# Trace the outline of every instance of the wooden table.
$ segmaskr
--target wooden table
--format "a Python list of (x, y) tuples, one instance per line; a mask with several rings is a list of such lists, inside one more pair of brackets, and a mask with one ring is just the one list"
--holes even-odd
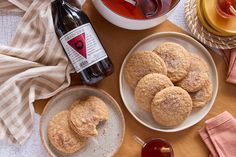
[[(114, 64), (114, 73), (110, 76), (95, 86), (106, 91), (112, 95), (120, 105), (125, 117), (126, 125), (126, 130), (123, 144), (115, 156), (116, 157), (140, 157), (141, 146), (133, 140), (133, 135), (137, 135), (142, 139), (146, 139), (152, 137), (159, 137), (165, 139), (170, 142), (173, 147), (175, 156), (178, 157), (208, 157), (208, 151), (201, 139), (197, 131), (204, 126), (204, 121), (221, 113), (226, 110), (236, 117), (236, 86), (225, 82), (227, 68), (221, 56), (220, 56), (213, 52), (211, 54), (216, 64), (219, 75), (219, 89), (217, 97), (213, 107), (206, 117), (200, 122), (194, 126), (183, 131), (172, 133), (164, 133), (151, 130), (138, 123), (127, 110), (123, 103), (119, 93), (119, 88), (118, 81), (119, 71), (124, 58), (131, 48), (141, 39), (149, 35), (157, 32), (170, 31), (183, 32), (181, 29), (168, 21), (152, 29), (140, 31), (132, 31), (119, 28), (111, 24), (100, 15), (93, 6), (89, 0), (84, 7), (85, 11), (90, 18), (102, 42)], [(40, 114), (48, 100), (41, 100), (34, 103), (36, 112)], [(72, 78), (72, 82), (71, 86), (81, 84), (77, 75), (73, 73)]]

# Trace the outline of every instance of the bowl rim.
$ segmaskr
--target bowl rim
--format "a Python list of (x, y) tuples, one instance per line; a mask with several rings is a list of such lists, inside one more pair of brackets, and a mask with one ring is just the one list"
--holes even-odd
[(101, 0), (101, 4), (108, 10), (118, 16), (125, 19), (136, 21), (151, 21), (162, 17), (168, 14), (174, 10), (177, 6), (181, 0), (176, 0), (174, 4), (174, 5), (171, 6), (171, 9), (164, 13), (159, 16), (153, 17), (154, 18), (140, 19), (131, 18), (124, 16), (123, 16), (119, 14), (111, 9), (105, 4), (104, 4), (103, 0)]
[(125, 135), (126, 125), (124, 115), (120, 106), (114, 98), (108, 93), (105, 90), (96, 88), (94, 87), (89, 87), (85, 85), (76, 85), (78, 86), (73, 86), (69, 87), (62, 91), (57, 94), (50, 99), (45, 106), (42, 113), (40, 117), (40, 124), (39, 129), (40, 133), (40, 137), (42, 144), (45, 149), (47, 153), (50, 157), (56, 157), (49, 148), (49, 147), (46, 143), (45, 138), (42, 136), (44, 135), (43, 130), (43, 117), (48, 110), (49, 106), (51, 105), (50, 103), (56, 99), (59, 95), (66, 91), (77, 89), (87, 89), (99, 92), (103, 94), (107, 97), (113, 101), (115, 108), (119, 111), (122, 121), (122, 133), (120, 142), (117, 148), (118, 149), (113, 150), (111, 156), (114, 156), (118, 151), (121, 147), (124, 141)]

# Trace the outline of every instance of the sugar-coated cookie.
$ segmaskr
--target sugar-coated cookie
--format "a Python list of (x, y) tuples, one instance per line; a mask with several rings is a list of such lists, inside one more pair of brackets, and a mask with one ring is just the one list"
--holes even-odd
[(204, 85), (208, 79), (208, 67), (205, 61), (197, 55), (192, 53), (189, 55), (191, 62), (189, 71), (187, 75), (187, 76), (180, 81), (176, 83), (176, 85), (184, 89), (189, 92), (195, 92), (201, 89)]
[(156, 94), (152, 102), (151, 106), (151, 110), (154, 120), (159, 124), (168, 127), (172, 127), (180, 124), (188, 117), (192, 110), (192, 101), (190, 96), (187, 91), (179, 87), (167, 87)]
[(124, 68), (124, 75), (125, 79), (130, 87), (135, 88), (139, 80), (146, 75), (152, 73), (158, 73), (166, 75), (167, 73), (166, 65), (165, 64), (163, 60), (157, 55), (153, 52), (149, 51), (147, 51), (143, 52), (137, 53), (129, 57)]
[(145, 76), (139, 81), (135, 89), (135, 91), (134, 93), (137, 104), (143, 109), (149, 112), (151, 112), (151, 104), (152, 100), (156, 94), (158, 92), (167, 87), (173, 86), (173, 84), (169, 78), (165, 75), (160, 74), (156, 73), (152, 73)]
[(79, 150), (86, 144), (87, 140), (87, 138), (82, 137), (77, 134), (71, 129), (69, 125), (68, 118), (69, 111), (65, 110), (67, 111), (64, 111), (60, 112), (53, 116), (53, 118), (49, 121), (48, 126), (48, 138), (51, 144), (58, 150), (64, 153), (73, 153)]
[(212, 82), (211, 84), (210, 80), (207, 80), (203, 87), (203, 88), (196, 92), (192, 93), (190, 93), (190, 95), (192, 99), (193, 104), (193, 108), (205, 107), (204, 106), (208, 103), (212, 96)]
[(81, 136), (85, 137), (89, 137), (96, 136), (98, 133), (96, 129), (96, 127), (99, 123), (99, 122), (108, 120), (108, 109), (104, 101), (97, 97), (93, 96), (89, 96), (82, 99), (80, 99), (73, 103), (71, 107), (70, 108), (69, 119), (69, 123), (71, 127), (75, 132)]
[(189, 71), (190, 63), (187, 50), (182, 46), (176, 43), (170, 42), (165, 42), (161, 44), (156, 48), (155, 47), (154, 52), (160, 56), (164, 61), (167, 67), (167, 75), (173, 83), (179, 81), (185, 77)]

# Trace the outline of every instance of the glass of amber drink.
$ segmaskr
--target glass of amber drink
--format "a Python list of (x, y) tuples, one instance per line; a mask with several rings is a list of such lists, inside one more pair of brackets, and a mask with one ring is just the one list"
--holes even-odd
[(217, 0), (217, 8), (216, 8), (219, 15), (225, 18), (232, 18), (232, 17), (236, 18), (236, 0)]

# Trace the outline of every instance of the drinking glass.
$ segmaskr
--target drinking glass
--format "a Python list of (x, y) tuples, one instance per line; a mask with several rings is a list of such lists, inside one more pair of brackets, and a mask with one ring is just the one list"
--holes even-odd
[(144, 142), (144, 141), (135, 135), (134, 137), (135, 141), (136, 141), (142, 146), (141, 157), (174, 157), (174, 152), (172, 146), (166, 141), (162, 139), (158, 138), (150, 138)]
[(236, 15), (236, 0), (217, 0), (217, 8), (216, 8), (219, 15), (225, 18), (230, 18), (234, 17), (235, 19)]

